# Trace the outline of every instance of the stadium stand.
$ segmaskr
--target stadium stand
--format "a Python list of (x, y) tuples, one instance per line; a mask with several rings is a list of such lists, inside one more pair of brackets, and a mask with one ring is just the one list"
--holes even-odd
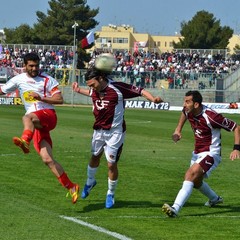
[[(194, 89), (214, 91), (218, 89), (218, 82), (221, 82), (239, 69), (239, 59), (217, 53), (213, 55), (211, 50), (209, 53), (197, 51), (177, 51), (171, 52), (158, 53), (142, 51), (137, 52), (121, 51), (117, 51), (114, 53), (116, 60), (116, 67), (113, 71), (112, 75), (117, 80), (131, 83), (139, 86), (164, 91), (167, 95), (167, 90), (179, 90), (179, 94), (187, 89)], [(23, 57), (25, 53), (33, 51), (38, 53), (41, 59), (40, 67), (49, 74), (56, 78), (64, 86), (69, 85), (70, 81), (73, 61), (73, 51), (72, 46), (30, 45), (25, 45), (5, 45), (0, 56), (0, 67), (3, 69), (8, 69), (8, 73), (7, 80), (13, 74), (17, 74), (22, 71), (23, 65)], [(84, 85), (84, 69), (76, 69), (76, 78), (79, 83)], [(93, 51), (91, 58), (90, 65), (94, 60), (103, 51)], [(235, 99), (230, 100), (235, 102)], [(208, 97), (211, 99), (214, 97)]]

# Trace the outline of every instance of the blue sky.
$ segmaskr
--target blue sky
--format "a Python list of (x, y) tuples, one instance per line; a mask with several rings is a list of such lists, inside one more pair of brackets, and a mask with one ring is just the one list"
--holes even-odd
[[(88, 0), (87, 3), (91, 8), (95, 8), (99, 7), (100, 11), (96, 19), (99, 23), (95, 30), (100, 30), (102, 26), (110, 24), (119, 25), (124, 24), (128, 24), (134, 27), (135, 31), (141, 33), (145, 33), (147, 32), (154, 35), (173, 35), (180, 30), (180, 23), (183, 21), (189, 21), (199, 11), (204, 10), (213, 14), (216, 19), (220, 21), (221, 26), (228, 26), (232, 28), (236, 34), (240, 34), (240, 1), (238, 0), (185, 0), (172, 0), (168, 1), (158, 0), (120, 0)], [(8, 0), (1, 4), (0, 23), (0, 29), (7, 28), (13, 28), (25, 23), (29, 24), (31, 26), (37, 21), (36, 12), (38, 10), (46, 13), (49, 8), (48, 0)]]

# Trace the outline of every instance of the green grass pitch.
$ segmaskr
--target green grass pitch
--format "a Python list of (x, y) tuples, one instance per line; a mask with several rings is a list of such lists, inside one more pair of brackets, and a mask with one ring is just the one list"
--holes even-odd
[[(182, 140), (176, 144), (172, 143), (171, 136), (176, 126), (180, 113), (171, 111), (126, 109), (125, 116), (127, 124), (127, 133), (122, 155), (119, 164), (119, 182), (115, 197), (116, 203), (114, 209), (105, 209), (105, 199), (107, 188), (107, 165), (104, 156), (97, 174), (97, 185), (92, 191), (88, 198), (84, 200), (80, 198), (76, 205), (72, 205), (70, 198), (65, 197), (66, 191), (58, 182), (33, 149), (32, 144), (30, 154), (24, 155), (12, 142), (12, 136), (21, 136), (22, 128), (21, 120), (24, 110), (22, 106), (1, 106), (0, 129), (0, 214), (0, 239), (7, 240), (79, 240), (106, 240), (110, 239), (161, 240), (196, 239), (200, 240), (239, 239), (240, 233), (240, 200), (239, 196), (240, 182), (239, 178), (240, 168), (240, 159), (232, 162), (228, 157), (233, 145), (233, 133), (222, 131), (223, 145), (222, 152), (223, 160), (219, 167), (213, 173), (208, 181), (215, 191), (224, 198), (224, 203), (214, 208), (208, 208), (203, 206), (207, 199), (195, 190), (177, 218), (172, 219), (165, 217), (161, 210), (161, 206), (166, 202), (171, 205), (182, 184), (185, 172), (188, 167), (193, 147), (193, 135), (188, 123), (184, 128)], [(83, 186), (86, 179), (86, 169), (90, 155), (90, 147), (93, 118), (90, 107), (61, 107), (56, 107), (58, 115), (58, 126), (52, 133), (54, 146), (53, 150), (55, 158), (60, 162), (72, 180)], [(225, 115), (239, 122), (239, 115)]]

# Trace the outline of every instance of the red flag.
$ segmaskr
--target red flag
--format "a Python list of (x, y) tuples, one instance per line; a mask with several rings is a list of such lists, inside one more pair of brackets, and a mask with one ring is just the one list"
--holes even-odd
[(90, 32), (85, 38), (81, 40), (81, 44), (82, 48), (85, 48), (92, 44), (94, 41), (94, 32)]

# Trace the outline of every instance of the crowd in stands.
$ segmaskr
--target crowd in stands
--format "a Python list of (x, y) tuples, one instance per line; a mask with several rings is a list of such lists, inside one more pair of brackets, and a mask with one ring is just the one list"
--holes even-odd
[[(139, 85), (154, 88), (157, 80), (162, 79), (168, 80), (169, 88), (176, 88), (181, 89), (188, 88), (188, 84), (192, 81), (198, 80), (198, 88), (203, 89), (207, 87), (206, 84), (210, 87), (214, 87), (217, 80), (234, 71), (238, 68), (240, 64), (239, 60), (231, 57), (227, 57), (220, 54), (213, 55), (209, 53), (208, 54), (204, 53), (194, 52), (190, 54), (181, 52), (166, 52), (161, 54), (152, 52), (141, 51), (132, 53), (128, 51), (122, 52), (118, 51), (113, 54), (115, 54), (117, 65), (113, 75), (123, 81), (130, 78), (130, 82)], [(101, 53), (101, 51), (97, 52), (95, 51), (92, 56), (93, 60)], [(201, 81), (201, 79), (207, 79), (207, 83)]]
[(27, 53), (31, 52), (35, 52), (39, 55), (40, 59), (40, 68), (49, 73), (54, 76), (56, 69), (60, 69), (71, 68), (73, 60), (73, 51), (60, 49), (55, 49), (57, 50), (51, 49), (52, 50), (38, 48), (28, 49), (26, 48), (22, 49), (14, 48), (16, 49), (11, 48), (7, 49), (8, 48), (3, 48), (1, 53), (0, 54), (0, 67), (5, 67), (12, 68), (15, 72), (15, 73), (20, 71), (23, 67), (23, 56)]
[[(187, 53), (174, 51), (172, 52), (159, 53), (140, 50), (141, 51), (131, 53), (130, 51), (118, 51), (114, 52), (116, 59), (116, 67), (113, 72), (113, 76), (118, 80), (123, 81), (127, 81), (138, 86), (150, 87), (155, 88), (157, 80), (164, 80), (168, 81), (168, 87), (182, 89), (188, 88), (189, 83), (192, 81), (198, 81), (198, 89), (205, 89), (207, 84), (210, 88), (214, 86), (218, 78), (223, 78), (225, 74), (229, 74), (237, 69), (240, 63), (238, 59), (235, 59), (218, 54), (213, 55), (205, 52), (201, 53), (199, 52)], [(40, 65), (41, 68), (58, 79), (63, 76), (56, 76), (57, 69), (70, 69), (72, 65), (74, 55), (73, 51), (60, 49), (50, 50), (38, 48), (28, 49), (9, 49), (3, 48), (2, 53), (0, 53), (0, 66), (9, 67), (11, 68), (16, 72), (23, 67), (23, 56), (28, 52), (37, 52), (39, 55), (41, 60)], [(102, 51), (98, 51), (94, 50), (92, 54), (91, 64), (94, 60)], [(202, 82), (201, 79), (208, 79), (208, 82)]]

